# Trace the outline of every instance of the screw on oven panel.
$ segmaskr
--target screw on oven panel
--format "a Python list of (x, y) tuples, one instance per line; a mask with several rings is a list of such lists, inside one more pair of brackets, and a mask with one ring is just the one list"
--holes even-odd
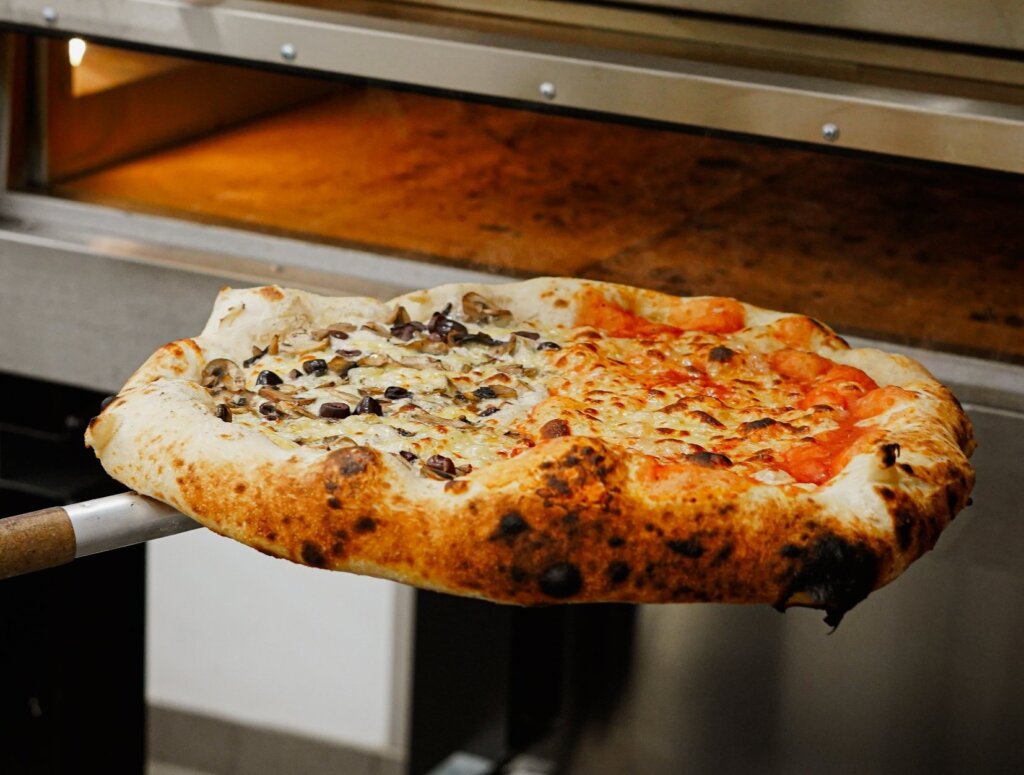
[(822, 126), (822, 135), (825, 140), (829, 142), (834, 142), (840, 137), (840, 131), (837, 125), (833, 123), (827, 123)]
[(557, 93), (555, 85), (550, 82), (542, 82), (539, 87), (539, 94), (546, 99), (551, 100), (555, 98)]
[(281, 46), (280, 54), (283, 59), (287, 61), (295, 61), (297, 54), (297, 49), (292, 43), (286, 43)]
[(45, 23), (50, 24), (55, 24), (58, 19), (58, 14), (55, 8), (47, 6), (42, 9), (41, 14)]

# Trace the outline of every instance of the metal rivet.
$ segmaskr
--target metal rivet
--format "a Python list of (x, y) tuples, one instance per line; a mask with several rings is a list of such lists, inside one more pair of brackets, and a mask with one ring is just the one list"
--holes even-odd
[(555, 85), (550, 82), (542, 82), (539, 87), (539, 92), (541, 96), (549, 100), (554, 99), (557, 93)]
[(290, 43), (281, 45), (280, 54), (282, 58), (288, 61), (292, 61), (296, 59), (297, 53), (296, 47)]
[(47, 6), (43, 8), (41, 12), (44, 22), (51, 24), (57, 23), (58, 18), (58, 12), (52, 7)]
[(827, 123), (822, 126), (822, 136), (826, 141), (833, 142), (839, 139), (840, 133), (838, 126), (832, 123)]

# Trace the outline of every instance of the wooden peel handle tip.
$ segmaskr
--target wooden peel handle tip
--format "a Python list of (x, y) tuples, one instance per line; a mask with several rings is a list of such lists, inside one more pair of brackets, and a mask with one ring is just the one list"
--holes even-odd
[(76, 552), (75, 532), (67, 512), (60, 506), (6, 518), (0, 518), (0, 579), (16, 576), (69, 563), (75, 558)]

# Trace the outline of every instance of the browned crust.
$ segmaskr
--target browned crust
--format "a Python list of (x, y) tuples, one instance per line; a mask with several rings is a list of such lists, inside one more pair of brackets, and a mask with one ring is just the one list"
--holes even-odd
[[(933, 545), (944, 527), (966, 503), (974, 480), (966, 458), (974, 444), (968, 419), (952, 395), (912, 362), (868, 351), (843, 350), (847, 362), (878, 361), (932, 398), (932, 412), (905, 418), (878, 432), (850, 475), (859, 507), (847, 507), (835, 487), (831, 500), (818, 492), (785, 495), (777, 488), (743, 485), (709, 470), (686, 479), (684, 490), (655, 496), (644, 483), (640, 457), (592, 438), (555, 436), (517, 458), (488, 466), (448, 485), (423, 479), (392, 459), (364, 446), (315, 455), (309, 450), (287, 451), (235, 437), (209, 411), (210, 400), (199, 387), (153, 374), (178, 375), (194, 369), (195, 340), (164, 346), (90, 428), (88, 439), (112, 474), (133, 488), (174, 505), (216, 531), (270, 554), (311, 566), (369, 574), (442, 591), (519, 604), (596, 601), (663, 602), (710, 601), (804, 605), (825, 609), (832, 624), (872, 590), (890, 581)], [(147, 419), (165, 406), (188, 416), (188, 433)], [(829, 330), (816, 325), (828, 348), (844, 347)]]

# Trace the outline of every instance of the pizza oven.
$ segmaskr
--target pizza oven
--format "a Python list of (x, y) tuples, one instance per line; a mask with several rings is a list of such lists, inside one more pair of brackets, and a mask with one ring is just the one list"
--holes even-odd
[[(365, 628), (362, 650), (381, 672), (333, 663), (318, 668), (359, 701), (370, 698), (380, 723), (369, 732), (351, 707), (244, 694), (236, 720), (209, 688), (209, 718), (189, 709), (199, 676), (232, 670), (199, 654), (178, 658), (174, 639), (238, 650), (229, 630), (215, 643), (185, 608), (186, 581), (217, 570), (214, 549), (175, 550), (176, 537), (149, 544), (150, 758), (212, 772), (271, 771), (287, 756), (334, 762), (334, 771), (431, 773), (920, 772), (1021, 769), (1024, 679), (1015, 659), (1024, 640), (1024, 530), (1020, 526), (1024, 424), (1024, 17), (1014, 2), (831, 3), (671, 0), (604, 2), (474, 0), (342, 1), (11, 0), (0, 3), (0, 370), (7, 407), (40, 393), (78, 418), (82, 396), (113, 392), (157, 344), (197, 332), (219, 286), (274, 283), (329, 293), (386, 296), (443, 283), (567, 275), (633, 284), (681, 295), (721, 295), (822, 318), (860, 345), (874, 342), (922, 360), (965, 401), (979, 434), (975, 502), (906, 576), (870, 597), (830, 636), (817, 613), (722, 606), (585, 606), (522, 610), (413, 591), (379, 582), (351, 594), (378, 609), (338, 631)], [(0, 581), (0, 602), (29, 633), (10, 653), (71, 697), (61, 725), (31, 726), (46, 710), (31, 691), (5, 706), (27, 733), (5, 742), (13, 771), (54, 771), (64, 732), (89, 716), (79, 693), (97, 690), (50, 670), (37, 645), (59, 635), (25, 613), (27, 599), (45, 607), (81, 584), (65, 569), (26, 576), (16, 596)], [(18, 411), (0, 412), (0, 488), (13, 481), (88, 481), (93, 489), (10, 487), (48, 504), (101, 492), (91, 460), (34, 452), (54, 431), (27, 431)], [(142, 664), (121, 656), (104, 667), (107, 680), (125, 688), (122, 709), (136, 764), (142, 747)], [(305, 644), (309, 629), (278, 599), (285, 634), (247, 642), (248, 660), (288, 659), (282, 638)], [(142, 589), (140, 550), (122, 550), (91, 559), (101, 586), (130, 557), (134, 590)], [(141, 661), (142, 596), (120, 599), (133, 653)], [(79, 747), (69, 756), (116, 768), (98, 747)], [(307, 576), (275, 586), (300, 595)], [(29, 510), (5, 495), (4, 513)]]

